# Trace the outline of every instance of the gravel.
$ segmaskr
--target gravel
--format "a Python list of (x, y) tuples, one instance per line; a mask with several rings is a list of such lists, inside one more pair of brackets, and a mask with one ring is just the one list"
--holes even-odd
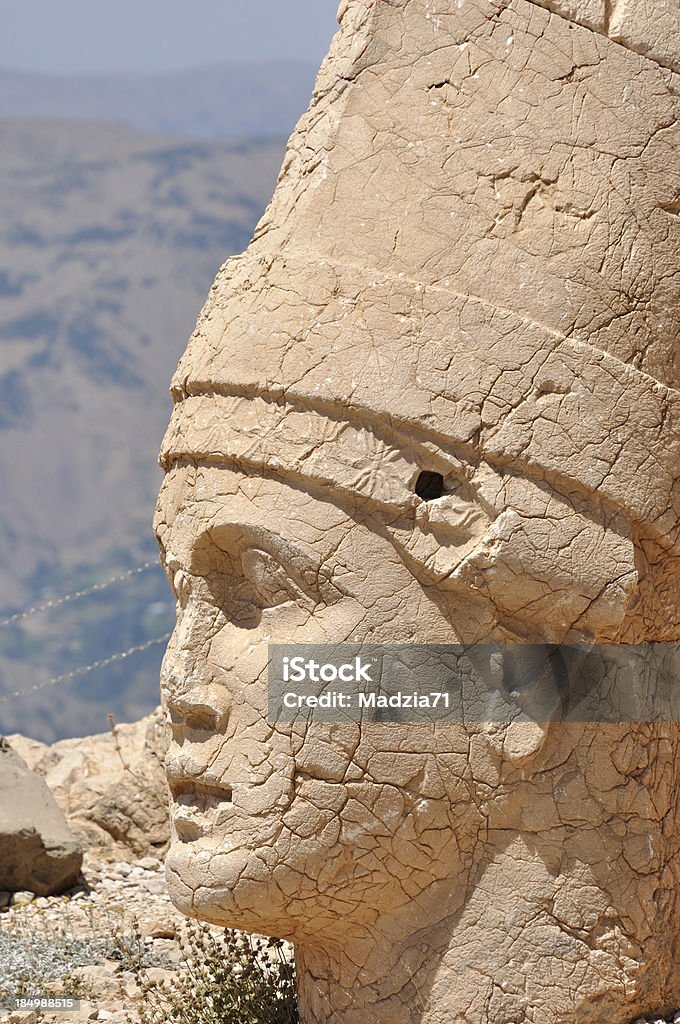
[[(15, 995), (35, 992), (37, 978), (40, 993), (44, 991), (45, 987), (58, 982), (76, 968), (99, 965), (104, 960), (124, 961), (124, 954), (113, 938), (93, 939), (76, 938), (56, 934), (47, 938), (17, 934), (3, 928), (0, 932), (0, 1003)], [(136, 944), (132, 952), (135, 960), (145, 967), (163, 967), (172, 966), (168, 958)]]
[[(177, 941), (168, 937), (179, 933), (184, 919), (171, 905), (165, 884), (162, 862), (150, 857), (133, 864), (102, 864), (87, 867), (86, 880), (62, 896), (36, 898), (34, 893), (22, 893), (20, 898), (0, 900), (0, 1013), (17, 996), (64, 994), (65, 986), (77, 992), (81, 979), (86, 981), (84, 997), (90, 1012), (114, 1013), (111, 1019), (117, 1021), (116, 1012), (139, 996), (125, 997), (125, 978), (133, 963), (148, 968), (176, 971), (180, 953)], [(45, 1024), (69, 1024), (84, 1017), (63, 1012), (46, 1015)], [(29, 1018), (20, 1013), (16, 1019), (29, 1024)]]
[(70, 939), (64, 936), (58, 939), (29, 937), (3, 930), (0, 934), (0, 999), (5, 1000), (32, 987), (39, 978), (41, 987), (56, 982), (76, 967), (93, 965), (99, 963), (110, 954), (113, 944), (111, 940)]

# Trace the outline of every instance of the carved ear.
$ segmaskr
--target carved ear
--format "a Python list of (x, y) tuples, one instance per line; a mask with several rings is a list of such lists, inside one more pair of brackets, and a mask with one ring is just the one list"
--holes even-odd
[(481, 644), (470, 650), (469, 655), (477, 670), (481, 683), (487, 687), (486, 700), (487, 721), (484, 731), (493, 747), (513, 762), (522, 761), (536, 754), (544, 745), (551, 722), (559, 718), (568, 686), (569, 672), (569, 655), (559, 644), (521, 644)]

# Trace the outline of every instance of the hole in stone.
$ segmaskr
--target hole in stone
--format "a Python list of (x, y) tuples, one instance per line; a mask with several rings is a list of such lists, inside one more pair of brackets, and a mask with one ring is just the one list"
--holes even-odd
[(443, 495), (444, 491), (444, 480), (442, 474), (430, 471), (422, 471), (418, 477), (415, 486), (415, 492), (422, 500), (427, 501), (435, 500)]

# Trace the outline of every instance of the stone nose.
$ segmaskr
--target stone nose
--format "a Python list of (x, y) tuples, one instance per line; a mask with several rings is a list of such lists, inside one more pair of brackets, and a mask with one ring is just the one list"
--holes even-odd
[(206, 635), (204, 619), (199, 616), (195, 607), (189, 602), (178, 617), (173, 635), (168, 645), (161, 669), (161, 691), (164, 705), (176, 739), (184, 729), (212, 734), (223, 730), (227, 724), (231, 701), (227, 688), (213, 678), (206, 665)]
[(173, 727), (209, 733), (225, 732), (231, 706), (231, 699), (225, 687), (214, 683), (197, 683), (193, 685), (189, 682), (184, 686), (166, 690), (166, 707)]

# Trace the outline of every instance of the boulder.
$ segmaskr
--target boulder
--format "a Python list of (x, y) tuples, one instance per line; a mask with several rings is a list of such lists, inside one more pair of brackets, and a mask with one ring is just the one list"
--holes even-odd
[(48, 745), (17, 735), (9, 737), (11, 744), (25, 759), (31, 768), (44, 778), (74, 833), (95, 860), (122, 861), (148, 856), (157, 857), (165, 852), (169, 838), (169, 798), (163, 765), (166, 743), (166, 730), (159, 710), (135, 723), (115, 725), (107, 732), (88, 737), (67, 739)]
[(70, 830), (63, 815), (44, 779), (29, 769), (25, 762), (6, 740), (0, 738), (0, 890), (15, 892), (19, 890), (30, 890), (38, 895), (58, 894), (74, 885), (79, 875), (82, 862), (82, 848)]

